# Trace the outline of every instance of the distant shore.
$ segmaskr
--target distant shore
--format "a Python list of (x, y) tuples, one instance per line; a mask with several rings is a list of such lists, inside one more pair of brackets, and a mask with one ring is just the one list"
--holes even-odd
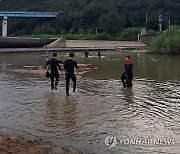
[(144, 43), (135, 41), (104, 41), (86, 40), (66, 40), (66, 48), (48, 48), (46, 49), (45, 47), (37, 48), (0, 48), (0, 53), (13, 52), (25, 52), (42, 51), (80, 51), (99, 51), (97, 50), (106, 51), (117, 51), (130, 50), (137, 51), (138, 49), (138, 53), (140, 51), (145, 51), (147, 47)]

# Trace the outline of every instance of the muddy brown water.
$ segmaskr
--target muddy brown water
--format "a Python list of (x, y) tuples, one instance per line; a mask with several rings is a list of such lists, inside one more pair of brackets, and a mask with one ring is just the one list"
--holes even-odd
[[(16, 53), (0, 54), (0, 133), (6, 133), (15, 136), (22, 136), (29, 139), (40, 139), (52, 142), (57, 145), (56, 152), (58, 152), (60, 146), (70, 146), (91, 153), (119, 154), (150, 153), (154, 154), (159, 153), (167, 154), (172, 153), (179, 154), (180, 150), (180, 61), (180, 56), (153, 55), (141, 53), (139, 59), (137, 53), (120, 53), (108, 52), (102, 53), (102, 58), (98, 58), (96, 53), (90, 53), (90, 58), (84, 58), (83, 53), (77, 53), (76, 60), (80, 63), (93, 64), (91, 65), (98, 68), (98, 70), (85, 74), (82, 78), (78, 78), (78, 86), (77, 93), (73, 94), (67, 98), (65, 94), (65, 82), (63, 77), (60, 78), (59, 90), (57, 94), (50, 91), (50, 82), (44, 77), (37, 74), (14, 72), (13, 70), (21, 68), (24, 66), (42, 66), (45, 62), (45, 55), (42, 51), (32, 53)], [(124, 58), (127, 54), (131, 56), (134, 64), (134, 85), (132, 89), (123, 89), (119, 79), (124, 67)], [(161, 140), (166, 139), (172, 141), (170, 144), (131, 144), (127, 142), (131, 139), (144, 140), (142, 139), (152, 140), (157, 139)], [(114, 147), (108, 150), (104, 143), (105, 138), (109, 135), (116, 136), (118, 140), (127, 140), (123, 144), (119, 143)], [(66, 53), (59, 53), (59, 59), (64, 60), (68, 57)]]

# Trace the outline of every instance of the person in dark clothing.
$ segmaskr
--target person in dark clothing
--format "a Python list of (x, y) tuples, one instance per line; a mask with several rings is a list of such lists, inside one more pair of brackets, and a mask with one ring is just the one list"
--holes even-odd
[[(51, 90), (53, 90), (57, 91), (57, 87), (59, 80), (59, 75), (58, 68), (61, 72), (62, 70), (60, 66), (60, 63), (64, 63), (61, 61), (56, 59), (57, 55), (57, 53), (53, 53), (53, 55), (52, 59), (48, 60), (46, 63), (47, 68), (49, 65), (50, 67), (50, 72), (51, 86)], [(55, 85), (54, 82), (54, 78), (55, 80)]]
[(78, 69), (79, 68), (76, 61), (73, 60), (74, 54), (75, 53), (71, 52), (69, 54), (69, 59), (64, 62), (64, 68), (66, 71), (66, 76), (65, 74), (66, 82), (66, 93), (68, 97), (69, 95), (69, 89), (70, 79), (72, 79), (73, 83), (73, 92), (75, 92), (76, 88), (76, 77), (74, 73), (74, 68)]
[(100, 59), (101, 56), (101, 52), (99, 50), (98, 52), (98, 56)]
[(124, 87), (132, 87), (133, 72), (133, 64), (130, 60), (130, 57), (128, 56), (126, 56), (125, 61), (125, 72), (122, 74), (121, 79), (122, 82)]
[(89, 56), (89, 52), (87, 51), (84, 52), (85, 57), (88, 57)]

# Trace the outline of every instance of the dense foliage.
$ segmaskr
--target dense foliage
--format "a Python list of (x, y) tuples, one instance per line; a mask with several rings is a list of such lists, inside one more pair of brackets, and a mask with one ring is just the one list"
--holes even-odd
[[(137, 32), (133, 27), (137, 28), (147, 26), (149, 29), (158, 30), (158, 18), (161, 13), (163, 16), (163, 29), (168, 28), (168, 20), (170, 19), (172, 24), (176, 25), (180, 25), (180, 17), (179, 12), (180, 8), (180, 4), (179, 0), (0, 0), (0, 11), (32, 11), (39, 12), (37, 11), (48, 12), (58, 12), (59, 16), (55, 19), (29, 19), (17, 18), (19, 19), (10, 18), (8, 23), (9, 25), (9, 35), (13, 36), (37, 34), (53, 34), (57, 35), (62, 34), (90, 34), (103, 33), (103, 35), (107, 34), (106, 37), (109, 35), (114, 36), (120, 36), (120, 34), (125, 36), (129, 33), (133, 33), (136, 34)], [(148, 15), (148, 21), (146, 25), (145, 21), (146, 17), (146, 12)], [(127, 39), (123, 37), (123, 39)], [(129, 39), (133, 39), (133, 37)]]
[(156, 41), (152, 44), (150, 48), (151, 52), (156, 53), (164, 54), (168, 54), (173, 55), (173, 54), (177, 55), (175, 54), (180, 54), (180, 26), (173, 26), (162, 34), (157, 37)]

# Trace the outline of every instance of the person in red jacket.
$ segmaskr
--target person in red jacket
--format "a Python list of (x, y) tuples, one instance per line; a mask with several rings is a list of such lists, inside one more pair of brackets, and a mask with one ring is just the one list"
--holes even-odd
[(123, 82), (123, 87), (132, 87), (133, 72), (133, 64), (130, 60), (130, 56), (126, 56), (125, 61), (125, 71), (122, 75), (121, 78), (122, 84)]

